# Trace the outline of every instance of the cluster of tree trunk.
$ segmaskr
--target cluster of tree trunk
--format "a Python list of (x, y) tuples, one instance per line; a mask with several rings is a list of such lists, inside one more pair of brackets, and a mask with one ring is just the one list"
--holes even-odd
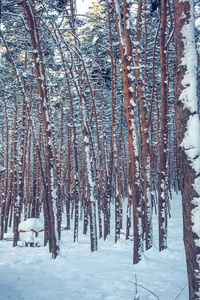
[(44, 217), (45, 225), (45, 244), (49, 244), (49, 250), (55, 259), (59, 253), (59, 241), (61, 237), (61, 224), (64, 214), (67, 224), (67, 229), (74, 228), (74, 241), (78, 240), (81, 218), (83, 225), (83, 234), (90, 230), (91, 251), (98, 250), (98, 237), (106, 239), (111, 230), (111, 213), (114, 212), (115, 244), (119, 239), (121, 230), (125, 225), (127, 238), (132, 227), (133, 233), (133, 263), (137, 263), (141, 260), (142, 252), (151, 248), (153, 244), (152, 214), (158, 214), (159, 250), (164, 250), (167, 246), (167, 222), (170, 215), (170, 200), (173, 190), (181, 192), (183, 197), (184, 235), (189, 283), (190, 299), (200, 299), (199, 258), (200, 248), (198, 222), (200, 201), (199, 188), (199, 162), (200, 156), (199, 143), (193, 138), (187, 138), (191, 132), (191, 126), (195, 126), (197, 134), (200, 135), (198, 84), (197, 70), (199, 62), (196, 49), (194, 8), (198, 14), (198, 3), (195, 8), (192, 0), (180, 1), (162, 0), (154, 7), (151, 0), (139, 0), (136, 4), (126, 0), (98, 1), (94, 2), (89, 12), (90, 19), (80, 19), (77, 14), (76, 1), (50, 1), (14, 0), (2, 1), (2, 22), (3, 26), (0, 30), (1, 45), (0, 96), (0, 126), (1, 130), (0, 143), (0, 164), (7, 169), (1, 176), (1, 219), (0, 236), (2, 240), (9, 227), (13, 227), (14, 237), (13, 247), (19, 239), (18, 226), (21, 220), (33, 217)]

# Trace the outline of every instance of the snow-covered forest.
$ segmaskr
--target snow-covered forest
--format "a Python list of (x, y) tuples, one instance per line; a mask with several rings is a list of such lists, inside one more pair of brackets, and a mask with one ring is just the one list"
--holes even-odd
[[(62, 294), (37, 293), (33, 296), (16, 296), (21, 299), (114, 299), (200, 299), (200, 124), (199, 77), (200, 51), (199, 47), (200, 9), (199, 0), (137, 0), (95, 0), (85, 15), (77, 13), (76, 0), (2, 0), (0, 14), (0, 175), (1, 212), (0, 217), (0, 250), (3, 261), (2, 270), (6, 275), (5, 266), (21, 268), (29, 274), (23, 263), (23, 257), (27, 256), (27, 264), (45, 267), (52, 257), (51, 266), (48, 270), (63, 279), (64, 269), (75, 277), (81, 274), (83, 268), (91, 268), (91, 273), (84, 271), (85, 279), (77, 282), (76, 292), (67, 298)], [(119, 296), (103, 284), (104, 267), (107, 280), (111, 275), (114, 286), (119, 279), (114, 272), (123, 272), (128, 281), (119, 283)], [(87, 277), (94, 276), (96, 267), (101, 275), (91, 282), (91, 295), (85, 286)], [(149, 266), (155, 283), (151, 285), (144, 273)], [(162, 271), (167, 273), (172, 282), (163, 290), (166, 280)], [(17, 299), (4, 289), (4, 299)], [(38, 274), (35, 278), (43, 280), (46, 275), (41, 275), (38, 268), (33, 270)], [(100, 292), (95, 297), (95, 285), (101, 284)], [(144, 285), (140, 295), (141, 282), (135, 274), (140, 274)], [(25, 236), (24, 231), (33, 231), (33, 236)], [(72, 284), (74, 280), (67, 274), (67, 280)], [(68, 255), (75, 267), (65, 259)], [(179, 284), (175, 283), (175, 274), (180, 280)], [(187, 277), (188, 285), (184, 289), (184, 281)], [(175, 273), (175, 264), (181, 272)], [(35, 227), (29, 227), (32, 219)], [(88, 255), (88, 244), (92, 253)], [(12, 291), (20, 294), (20, 289)], [(80, 269), (76, 260), (80, 261)], [(24, 278), (28, 285), (32, 284)], [(103, 258), (102, 265), (98, 263)], [(170, 269), (165, 269), (166, 263)], [(91, 255), (91, 267), (89, 261)]]

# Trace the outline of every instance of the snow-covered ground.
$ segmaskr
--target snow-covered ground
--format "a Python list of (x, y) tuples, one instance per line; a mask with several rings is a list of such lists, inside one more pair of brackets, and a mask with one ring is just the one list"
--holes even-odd
[[(181, 196), (175, 196), (171, 203), (172, 209), (171, 213), (172, 217), (169, 221), (168, 244), (168, 249), (160, 253), (157, 246), (158, 244), (155, 233), (154, 247), (145, 253), (142, 261), (136, 265), (132, 265), (132, 241), (121, 241), (114, 245), (114, 233), (105, 241), (99, 240), (98, 252), (90, 253), (89, 236), (83, 236), (80, 231), (78, 243), (73, 244), (73, 231), (62, 231), (61, 254), (56, 260), (52, 260), (47, 247), (12, 247), (12, 242), (8, 241), (0, 241), (0, 299), (5, 300), (9, 299), (20, 300), (98, 300), (134, 300), (136, 293), (135, 280), (137, 276), (138, 287), (139, 300), (144, 300), (156, 299), (165, 300), (188, 300), (188, 295), (187, 276), (182, 234), (182, 219)], [(150, 292), (144, 289), (152, 290)]]

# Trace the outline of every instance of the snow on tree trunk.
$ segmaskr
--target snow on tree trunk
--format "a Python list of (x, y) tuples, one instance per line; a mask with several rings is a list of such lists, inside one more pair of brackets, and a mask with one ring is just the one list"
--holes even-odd
[(118, 0), (112, 0), (114, 10), (117, 29), (119, 43), (120, 47), (122, 62), (122, 67), (123, 85), (125, 101), (126, 109), (126, 115), (128, 135), (129, 147), (129, 151), (131, 159), (131, 163), (132, 179), (133, 179), (132, 186), (133, 208), (133, 225), (134, 235), (133, 264), (138, 263), (141, 259), (142, 244), (141, 239), (141, 216), (140, 211), (141, 199), (140, 195), (139, 168), (139, 163), (138, 140), (136, 122), (136, 113), (135, 104), (133, 100), (133, 96), (132, 77), (131, 70), (133, 66), (132, 53), (132, 42), (130, 36), (130, 10), (129, 1), (124, 1), (123, 8), (124, 21), (124, 25), (122, 29), (121, 13), (119, 4)]
[(82, 110), (83, 124), (84, 128), (83, 130), (84, 142), (84, 146), (86, 161), (86, 169), (88, 184), (89, 192), (88, 190), (89, 204), (89, 208), (90, 228), (90, 232), (91, 250), (92, 252), (97, 250), (97, 236), (96, 215), (96, 204), (94, 196), (94, 183), (92, 173), (91, 158), (90, 149), (89, 136), (88, 138), (89, 132), (88, 133), (89, 130), (87, 120), (85, 103), (83, 98), (82, 106)]
[(18, 226), (20, 222), (20, 219), (22, 206), (24, 194), (24, 179), (23, 181), (24, 173), (24, 159), (26, 148), (26, 144), (27, 136), (25, 135), (26, 121), (25, 103), (25, 99), (23, 99), (23, 105), (22, 122), (21, 126), (25, 129), (23, 131), (22, 129), (21, 137), (20, 152), (19, 169), (18, 173), (17, 192), (17, 196), (15, 200), (14, 207), (14, 235), (13, 246), (17, 246), (17, 242), (19, 238)]
[[(141, 140), (142, 138), (142, 154), (141, 152), (142, 157), (141, 161), (142, 169), (141, 167), (142, 183), (142, 188), (144, 203), (144, 229), (145, 237), (146, 251), (152, 247), (152, 219), (151, 198), (150, 185), (151, 181), (150, 166), (150, 157), (149, 134), (149, 128), (147, 116), (147, 101), (148, 97), (146, 96), (145, 85), (145, 79), (141, 71), (142, 59), (141, 55), (142, 51), (141, 43), (142, 37), (142, 27), (144, 22), (142, 20), (142, 1), (140, 0), (138, 3), (137, 19), (136, 24), (135, 47), (135, 67), (134, 74), (136, 81), (136, 87), (138, 91), (139, 100), (141, 108), (141, 117), (142, 121), (140, 133), (142, 135)], [(135, 101), (136, 103), (137, 93), (134, 93), (135, 97)]]
[(189, 294), (190, 300), (200, 299), (200, 123), (198, 111), (197, 86), (197, 55), (195, 42), (194, 13), (194, 4), (193, 0), (184, 1), (174, 0), (175, 10), (175, 56), (176, 62), (175, 83), (176, 87), (175, 91), (176, 107), (175, 105), (176, 119), (176, 128), (179, 162), (183, 208), (184, 239), (189, 285)]
[(47, 86), (44, 66), (43, 55), (41, 48), (38, 29), (36, 19), (34, 15), (32, 4), (29, 0), (23, 0), (23, 5), (27, 18), (28, 25), (30, 29), (29, 32), (33, 50), (33, 58), (36, 76), (39, 95), (40, 97), (41, 108), (43, 120), (43, 124), (45, 135), (46, 157), (46, 177), (47, 183), (45, 188), (46, 190), (45, 192), (46, 208), (48, 212), (48, 227), (50, 240), (49, 241), (49, 249), (52, 253), (52, 257), (56, 259), (59, 249), (58, 225), (57, 206), (57, 192), (55, 186), (55, 158), (53, 155), (53, 143), (51, 129), (52, 131), (51, 120), (50, 103), (47, 94)]
[(106, 5), (107, 9), (108, 18), (109, 36), (110, 53), (111, 67), (111, 105), (112, 125), (112, 138), (111, 136), (112, 143), (112, 147), (111, 152), (112, 150), (113, 170), (113, 181), (114, 186), (115, 210), (115, 242), (116, 244), (119, 239), (120, 235), (120, 218), (119, 197), (119, 191), (117, 175), (117, 155), (116, 148), (115, 125), (115, 115), (116, 105), (115, 92), (114, 71), (114, 62), (113, 58), (112, 41), (111, 23), (110, 19), (109, 6), (108, 0), (107, 1)]
[(166, 39), (166, 12), (167, 8), (166, 4), (166, 0), (162, 0), (161, 28), (160, 41), (160, 54), (161, 76), (161, 123), (160, 146), (160, 156), (159, 154), (160, 160), (159, 162), (160, 164), (158, 190), (158, 202), (159, 236), (159, 251), (164, 250), (167, 246), (167, 237), (166, 202), (166, 176), (167, 158), (166, 154), (167, 148), (167, 140), (168, 142), (167, 135), (167, 94), (166, 71), (166, 53), (165, 49)]

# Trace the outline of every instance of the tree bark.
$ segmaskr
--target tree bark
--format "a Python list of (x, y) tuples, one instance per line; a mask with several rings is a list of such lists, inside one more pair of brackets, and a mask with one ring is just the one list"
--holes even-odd
[(140, 196), (139, 185), (140, 187), (139, 178), (139, 158), (137, 136), (136, 128), (135, 123), (135, 104), (133, 100), (133, 90), (131, 78), (131, 67), (133, 66), (132, 53), (132, 42), (130, 36), (130, 22), (130, 9), (129, 4), (125, 0), (123, 5), (124, 27), (122, 23), (119, 4), (118, 0), (112, 0), (115, 15), (118, 37), (120, 47), (122, 63), (122, 67), (123, 85), (125, 101), (126, 109), (126, 115), (128, 135), (129, 147), (129, 151), (131, 159), (131, 167), (133, 183), (132, 184), (133, 210), (133, 229), (134, 233), (133, 256), (133, 264), (138, 263), (141, 258), (142, 245), (141, 240), (141, 223), (140, 225), (141, 218), (140, 211)]
[[(144, 226), (145, 240), (146, 250), (149, 250), (152, 246), (152, 221), (151, 202), (150, 181), (151, 183), (150, 162), (150, 157), (149, 134), (149, 126), (147, 118), (147, 100), (145, 79), (141, 71), (142, 60), (141, 58), (142, 46), (141, 48), (142, 28), (143, 21), (142, 18), (142, 0), (138, 0), (138, 8), (136, 25), (135, 46), (135, 67), (134, 74), (136, 81), (136, 86), (138, 93), (141, 110), (141, 128), (140, 132), (141, 136), (141, 147), (142, 151), (141, 155), (142, 157), (141, 161), (142, 169), (141, 167), (142, 183), (142, 188), (144, 203)], [(147, 64), (145, 66), (144, 74), (147, 68)], [(147, 48), (147, 40), (145, 45)], [(135, 99), (137, 94), (135, 93)], [(145, 62), (147, 59), (145, 57)], [(145, 52), (145, 56), (147, 55)]]
[(159, 167), (159, 171), (158, 194), (158, 212), (159, 234), (159, 251), (164, 250), (167, 246), (167, 228), (166, 221), (167, 223), (166, 216), (166, 198), (165, 200), (166, 192), (166, 162), (167, 140), (167, 94), (166, 71), (166, 58), (165, 51), (166, 53), (165, 47), (166, 37), (166, 11), (167, 9), (166, 4), (166, 0), (162, 0), (161, 21), (160, 45), (160, 55), (161, 77), (161, 131), (160, 140)]
[(57, 209), (57, 196), (55, 190), (55, 178), (56, 180), (55, 171), (55, 158), (53, 152), (52, 145), (53, 147), (51, 120), (50, 109), (50, 105), (47, 93), (47, 86), (44, 66), (43, 55), (40, 42), (38, 28), (33, 9), (32, 4), (29, 0), (23, 0), (23, 4), (24, 10), (26, 14), (27, 19), (30, 30), (29, 32), (33, 50), (33, 58), (36, 76), (39, 95), (40, 96), (42, 116), (44, 133), (45, 133), (45, 143), (46, 157), (45, 155), (46, 163), (46, 208), (49, 213), (48, 217), (48, 221), (49, 237), (51, 237), (51, 240), (49, 240), (49, 249), (52, 253), (52, 257), (55, 258), (57, 257), (59, 250), (58, 234)]
[[(200, 129), (200, 123), (198, 111), (197, 88), (197, 55), (195, 42), (194, 13), (194, 4), (193, 0), (180, 1), (174, 0), (175, 16), (175, 105), (175, 116), (176, 124), (177, 146), (179, 163), (181, 186), (183, 209), (183, 229), (186, 257), (188, 277), (189, 287), (189, 300), (200, 300), (200, 234), (199, 230), (200, 210), (200, 192), (199, 188), (200, 184), (200, 145), (199, 141)], [(197, 130), (198, 138), (193, 136), (191, 130)]]

